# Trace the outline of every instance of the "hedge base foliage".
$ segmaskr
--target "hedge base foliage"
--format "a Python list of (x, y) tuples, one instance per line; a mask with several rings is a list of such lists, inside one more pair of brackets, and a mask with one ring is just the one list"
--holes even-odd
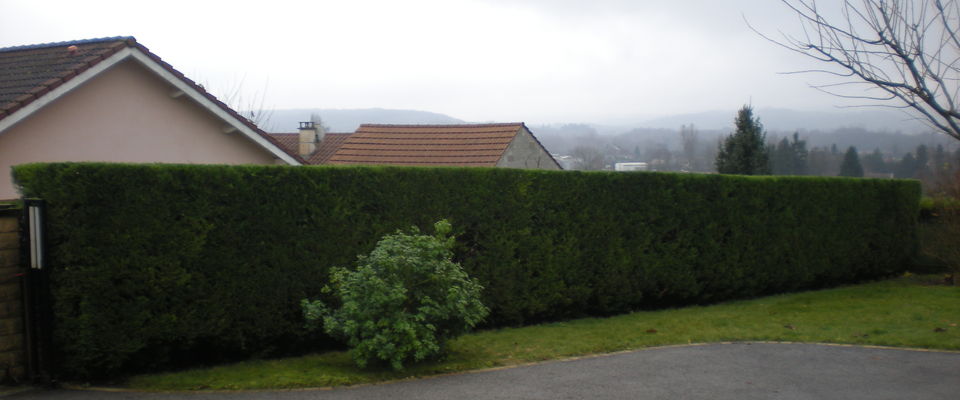
[(853, 282), (901, 272), (917, 249), (916, 226), (920, 188), (917, 181), (804, 177), (777, 177), (441, 168), (155, 165), (65, 163), (20, 165), (13, 170), (26, 195), (48, 200), (49, 261), (59, 372), (66, 377), (91, 377), (168, 366), (170, 355), (215, 345), (216, 355), (255, 354), (281, 344), (317, 343), (304, 330), (299, 300), (316, 295), (328, 281), (329, 267), (348, 264), (372, 250), (379, 237), (412, 224), (424, 228), (445, 217), (457, 228), (456, 261), (485, 287), (482, 301), (490, 308), (489, 327), (589, 315), (606, 315), (647, 307), (702, 303)]

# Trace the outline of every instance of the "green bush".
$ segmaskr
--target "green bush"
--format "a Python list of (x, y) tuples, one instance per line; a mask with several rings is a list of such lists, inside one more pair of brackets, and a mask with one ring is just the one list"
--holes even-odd
[(921, 198), (920, 205), (920, 218), (921, 222), (928, 222), (936, 220), (942, 215), (960, 212), (960, 199), (946, 196), (930, 197), (925, 196)]
[(371, 361), (387, 361), (395, 370), (401, 370), (405, 361), (415, 362), (441, 355), (446, 341), (462, 334), (483, 320), (489, 311), (480, 301), (481, 285), (468, 277), (460, 265), (451, 261), (454, 238), (450, 236), (451, 226), (445, 219), (435, 224), (436, 236), (420, 235), (415, 226), (408, 235), (401, 232), (385, 236), (368, 256), (359, 256), (356, 270), (334, 268), (331, 274), (331, 286), (323, 288), (328, 292), (332, 291), (341, 304), (337, 310), (331, 310), (320, 300), (303, 300), (304, 315), (309, 325), (315, 327), (321, 322), (326, 333), (346, 340), (357, 365), (364, 368)]
[(588, 315), (607, 315), (642, 308), (710, 302), (847, 283), (902, 272), (915, 253), (920, 186), (917, 181), (807, 177), (759, 177), (683, 174), (590, 172), (468, 168), (319, 167), (88, 164), (23, 164), (13, 170), (26, 195), (48, 200), (48, 253), (57, 373), (64, 377), (91, 377), (252, 355), (302, 351), (328, 340), (305, 331), (300, 300), (317, 295), (328, 281), (331, 266), (352, 264), (358, 254), (368, 254), (382, 236), (413, 224), (425, 229), (440, 218), (449, 218), (456, 230), (454, 259), (483, 286), (482, 301), (491, 311), (483, 326), (505, 326)]

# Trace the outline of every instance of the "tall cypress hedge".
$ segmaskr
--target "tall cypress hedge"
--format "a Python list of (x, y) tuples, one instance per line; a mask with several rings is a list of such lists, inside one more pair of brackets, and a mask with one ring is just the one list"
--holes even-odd
[(777, 177), (441, 168), (142, 165), (90, 163), (26, 164), (13, 169), (25, 195), (48, 200), (49, 273), (55, 325), (54, 340), (60, 376), (87, 378), (168, 366), (187, 354), (203, 359), (267, 353), (307, 343), (298, 301), (319, 295), (331, 266), (351, 266), (357, 255), (369, 252), (380, 236), (415, 224), (423, 228), (444, 217), (450, 220), (459, 236), (456, 255), (470, 274), (485, 285), (484, 302), (493, 311), (486, 325), (500, 326), (587, 315), (606, 315), (639, 308), (709, 302), (832, 285), (900, 273), (916, 250), (916, 224), (920, 189), (917, 181), (804, 177)]

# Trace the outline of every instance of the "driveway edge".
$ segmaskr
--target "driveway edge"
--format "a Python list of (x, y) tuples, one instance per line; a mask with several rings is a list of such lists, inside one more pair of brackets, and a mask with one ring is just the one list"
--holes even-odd
[[(195, 390), (160, 390), (156, 391), (124, 388), (89, 386), (61, 383), (57, 386), (63, 389), (83, 391), (115, 392), (120, 393), (164, 393), (168, 394), (213, 393), (242, 393), (275, 392), (326, 391), (337, 389), (351, 389), (371, 386), (391, 384), (405, 381), (431, 379), (443, 377), (503, 370), (559, 362), (566, 362), (604, 357), (630, 353), (662, 349), (709, 346), (715, 345), (752, 344), (769, 344), (802, 345), (856, 348), (954, 354), (960, 354), (960, 350), (952, 350), (900, 347), (876, 345), (868, 345), (810, 342), (772, 341), (726, 341), (722, 342), (709, 342), (645, 347), (634, 349), (605, 353), (592, 354), (502, 366), (420, 376), (370, 383), (342, 386), (294, 388), (235, 390), (231, 389)], [(4, 397), (6, 393), (0, 393), (0, 397)]]

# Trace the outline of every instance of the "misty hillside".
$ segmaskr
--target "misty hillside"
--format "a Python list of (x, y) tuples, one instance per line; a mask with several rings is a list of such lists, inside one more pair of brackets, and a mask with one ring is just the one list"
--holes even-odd
[(325, 125), (330, 128), (331, 132), (354, 132), (362, 123), (383, 124), (453, 124), (464, 123), (464, 121), (442, 114), (424, 111), (373, 108), (371, 109), (283, 109), (273, 110), (268, 121), (261, 124), (263, 129), (269, 132), (296, 132), (299, 122), (309, 121), (311, 113), (319, 113)]
[[(755, 113), (768, 131), (818, 130), (822, 131), (843, 128), (857, 128), (873, 131), (912, 133), (920, 133), (930, 131), (927, 127), (899, 110), (877, 109), (851, 109), (832, 112), (800, 111), (784, 109), (756, 108)], [(679, 115), (654, 119), (635, 124), (647, 128), (658, 128), (677, 129), (682, 125), (693, 124), (702, 129), (732, 130), (736, 110), (728, 110)]]
[[(768, 134), (768, 141), (775, 142), (797, 130), (810, 147), (827, 147), (835, 143), (841, 150), (853, 145), (865, 153), (878, 147), (884, 153), (899, 156), (922, 144), (933, 146), (941, 144), (951, 149), (958, 145), (944, 135), (930, 133), (929, 129), (915, 121), (907, 121), (903, 113), (893, 110), (856, 110), (832, 112), (816, 112), (761, 108), (756, 111)], [(579, 124), (540, 124), (527, 121), (527, 125), (550, 152), (558, 154), (569, 154), (578, 146), (616, 149), (629, 152), (642, 152), (666, 149), (677, 150), (681, 147), (679, 130), (681, 126), (693, 124), (696, 128), (700, 145), (713, 148), (721, 137), (730, 134), (733, 129), (733, 120), (737, 110), (727, 112), (708, 112), (673, 116), (631, 124), (603, 124), (607, 121)], [(295, 132), (300, 121), (309, 121), (311, 113), (319, 112), (324, 123), (334, 132), (353, 132), (361, 123), (400, 124), (448, 124), (471, 123), (447, 115), (425, 111), (374, 108), (370, 109), (314, 109), (275, 109), (268, 122), (262, 125), (269, 132)]]
[[(674, 128), (621, 128), (620, 133), (600, 133), (611, 132), (610, 127), (602, 127), (586, 124), (567, 124), (563, 125), (535, 125), (529, 126), (540, 141), (552, 154), (571, 154), (576, 147), (583, 146), (592, 147), (612, 152), (625, 152), (644, 153), (648, 151), (679, 151), (682, 147), (680, 131), (680, 125)], [(820, 130), (799, 129), (800, 138), (807, 141), (808, 148), (821, 147), (825, 148), (835, 145), (842, 150), (852, 145), (862, 153), (878, 148), (884, 153), (898, 158), (922, 144), (932, 148), (941, 145), (952, 152), (959, 147), (960, 143), (943, 134), (929, 132), (917, 134), (908, 134), (883, 130), (871, 130), (860, 128), (837, 128)], [(696, 128), (699, 145), (715, 149), (721, 138), (730, 134), (733, 129), (703, 129), (698, 124)], [(767, 143), (775, 143), (785, 137), (792, 135), (795, 130), (773, 130), (767, 129)]]
[[(897, 110), (861, 109), (831, 112), (800, 111), (784, 109), (770, 109), (758, 108), (755, 112), (768, 132), (826, 132), (843, 129), (892, 133), (925, 133), (930, 131), (927, 127)], [(311, 113), (319, 112), (325, 124), (335, 132), (353, 132), (361, 123), (398, 124), (455, 124), (468, 122), (443, 114), (426, 111), (375, 108), (365, 109), (281, 109), (273, 110), (268, 121), (260, 125), (269, 132), (292, 132), (296, 130), (299, 122), (309, 120)], [(729, 110), (677, 115), (630, 123), (613, 123), (609, 121), (586, 121), (578, 127), (589, 126), (599, 135), (617, 135), (632, 131), (662, 132), (678, 130), (680, 126), (693, 124), (701, 131), (730, 132), (733, 128), (733, 120), (737, 110)], [(550, 127), (558, 127), (567, 125), (524, 122), (529, 126), (547, 127), (546, 131), (555, 131)]]

